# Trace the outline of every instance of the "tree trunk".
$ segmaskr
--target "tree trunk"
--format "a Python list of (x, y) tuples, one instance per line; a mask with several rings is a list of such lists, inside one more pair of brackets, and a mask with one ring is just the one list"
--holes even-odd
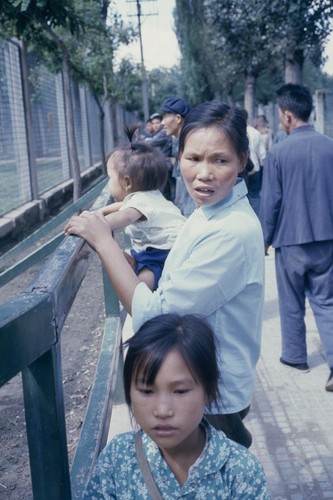
[(69, 57), (66, 50), (62, 47), (63, 57), (63, 76), (64, 88), (66, 125), (68, 141), (68, 145), (70, 169), (73, 180), (73, 202), (77, 201), (81, 195), (81, 183), (80, 168), (78, 158), (74, 127), (74, 117), (70, 84), (70, 66)]
[(303, 76), (303, 72), (304, 54), (302, 49), (297, 49), (291, 52), (287, 52), (285, 62), (285, 83), (302, 84)]
[(246, 76), (245, 80), (244, 97), (244, 107), (245, 109), (248, 113), (248, 124), (252, 125), (253, 124), (254, 114), (254, 98), (256, 78), (255, 77), (252, 73), (248, 73)]

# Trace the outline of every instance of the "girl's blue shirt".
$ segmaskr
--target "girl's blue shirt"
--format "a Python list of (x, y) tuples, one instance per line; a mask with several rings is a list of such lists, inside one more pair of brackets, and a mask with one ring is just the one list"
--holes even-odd
[(166, 260), (164, 268), (157, 290), (152, 293), (143, 282), (136, 287), (132, 303), (133, 328), (135, 332), (147, 320), (163, 313), (197, 314), (206, 318), (217, 336), (220, 368), (222, 377), (220, 386), (221, 402), (219, 408), (213, 406), (211, 413), (234, 413), (242, 410), (250, 404), (255, 382), (255, 369), (260, 353), (261, 330), (264, 293), (264, 247), (261, 226), (246, 197), (247, 189), (243, 180), (239, 179), (227, 197), (213, 206), (204, 206), (195, 210), (183, 226)]
[[(228, 439), (222, 431), (217, 431), (205, 421), (202, 421), (206, 431), (206, 444), (202, 453), (195, 463), (190, 468), (188, 478), (183, 487), (179, 484), (173, 473), (163, 458), (158, 447), (147, 434), (141, 431), (144, 451), (154, 478), (164, 500), (185, 499), (190, 500), (224, 499), (243, 500), (269, 500), (270, 496), (267, 487), (265, 475), (261, 465), (255, 456), (245, 448)], [(151, 499), (137, 463), (134, 440), (135, 432), (129, 432), (115, 437), (101, 454), (99, 458), (83, 498), (88, 499), (146, 500)]]

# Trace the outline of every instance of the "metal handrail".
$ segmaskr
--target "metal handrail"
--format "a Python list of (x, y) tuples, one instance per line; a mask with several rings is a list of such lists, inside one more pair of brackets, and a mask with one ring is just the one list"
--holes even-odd
[[(0, 387), (17, 374), (22, 371), (24, 401), (32, 483), (34, 499), (43, 500), (80, 498), (84, 487), (99, 452), (106, 442), (107, 431), (111, 417), (112, 397), (115, 387), (121, 358), (120, 351), (122, 324), (119, 302), (106, 277), (104, 276), (105, 299), (107, 304), (104, 334), (94, 385), (92, 390), (85, 420), (70, 473), (67, 449), (61, 363), (60, 341), (62, 328), (91, 261), (93, 252), (82, 238), (70, 236), (65, 238), (46, 263), (30, 287), (13, 299), (0, 306)], [(93, 210), (105, 205), (110, 195), (106, 187), (93, 205)]]

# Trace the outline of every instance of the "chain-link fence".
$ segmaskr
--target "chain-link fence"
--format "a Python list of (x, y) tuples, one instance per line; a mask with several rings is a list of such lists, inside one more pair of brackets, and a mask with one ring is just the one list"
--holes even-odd
[[(22, 60), (22, 48), (18, 42), (11, 40), (0, 44), (0, 216), (32, 200), (38, 199), (41, 194), (70, 178), (70, 173), (65, 116), (64, 96), (62, 74), (53, 75), (31, 54)], [(72, 81), (72, 97), (74, 113), (74, 125), (80, 169), (82, 171), (101, 161), (99, 110), (95, 100), (85, 88)], [(113, 140), (110, 128), (110, 116), (109, 106), (105, 106), (105, 153), (109, 152), (113, 146)], [(31, 113), (27, 113), (23, 90), (25, 82), (24, 76), (25, 66), (28, 70), (27, 86)], [(32, 116), (32, 124), (29, 123), (28, 116)]]

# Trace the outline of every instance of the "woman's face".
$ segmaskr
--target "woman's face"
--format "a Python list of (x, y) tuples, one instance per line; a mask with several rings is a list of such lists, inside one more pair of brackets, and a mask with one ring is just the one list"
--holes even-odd
[(184, 150), (180, 157), (180, 166), (188, 192), (194, 201), (197, 207), (214, 205), (225, 198), (234, 186), (238, 174), (243, 171), (247, 160), (246, 152), (240, 159), (233, 146), (223, 132), (213, 127), (196, 129), (188, 135), (185, 142)]

